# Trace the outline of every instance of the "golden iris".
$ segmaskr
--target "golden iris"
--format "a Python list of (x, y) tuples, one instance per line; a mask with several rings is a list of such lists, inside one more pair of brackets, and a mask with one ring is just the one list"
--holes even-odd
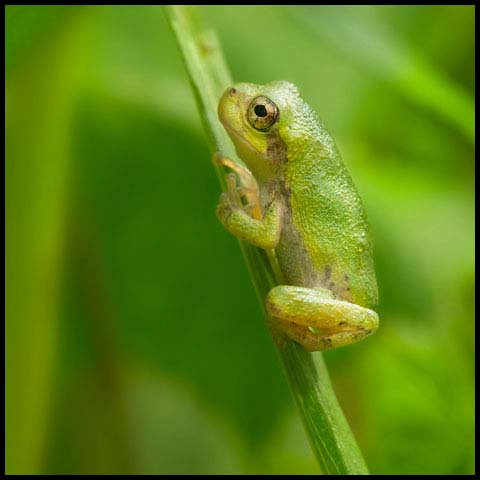
[(276, 105), (268, 97), (260, 96), (252, 100), (248, 109), (248, 120), (252, 127), (260, 131), (264, 131), (270, 128), (278, 119), (279, 111)]

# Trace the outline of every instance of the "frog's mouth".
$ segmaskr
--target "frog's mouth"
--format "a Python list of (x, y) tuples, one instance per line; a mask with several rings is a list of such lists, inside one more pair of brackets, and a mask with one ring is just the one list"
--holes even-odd
[(245, 148), (254, 152), (260, 157), (263, 158), (267, 158), (265, 152), (260, 151), (260, 150), (253, 145), (243, 136), (237, 131), (233, 129), (228, 126), (224, 125), (225, 128), (230, 136), (233, 137), (241, 143), (244, 147)]

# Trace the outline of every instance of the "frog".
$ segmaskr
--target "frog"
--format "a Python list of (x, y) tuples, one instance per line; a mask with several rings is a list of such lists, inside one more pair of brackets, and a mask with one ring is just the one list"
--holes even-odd
[(287, 337), (300, 345), (308, 352), (321, 351), (349, 345), (365, 338), (377, 330), (380, 321), (374, 309), (378, 302), (378, 289), (374, 266), (371, 229), (361, 199), (332, 136), (314, 110), (304, 101), (295, 85), (287, 81), (274, 81), (263, 85), (243, 82), (227, 87), (218, 103), (218, 118), (231, 140), (242, 165), (219, 152), (214, 153), (213, 162), (230, 170), (226, 177), (227, 190), (221, 193), (215, 213), (227, 230), (240, 239), (266, 251), (277, 267), (278, 284), (266, 294), (265, 307), (269, 318), (281, 338)]

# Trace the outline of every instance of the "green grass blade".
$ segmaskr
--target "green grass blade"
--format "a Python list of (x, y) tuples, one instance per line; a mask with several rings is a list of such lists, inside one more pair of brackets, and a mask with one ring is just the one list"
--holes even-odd
[[(313, 449), (323, 472), (329, 474), (367, 474), (368, 470), (333, 391), (321, 353), (312, 354), (305, 351), (297, 344), (285, 338), (277, 346), (292, 391), (298, 406)], [(167, 6), (166, 12), (180, 47), (198, 104), (212, 151), (220, 150), (232, 159), (239, 160), (229, 139), (217, 119), (217, 102), (223, 90), (231, 84), (232, 80), (222, 56), (218, 42), (213, 32), (204, 32), (197, 17), (198, 11), (195, 7), (175, 6)], [(247, 244), (240, 242), (252, 280), (263, 308), (265, 296), (271, 288), (277, 284), (272, 268), (264, 251)], [(220, 184), (225, 187), (222, 169), (217, 168)]]
[[(53, 390), (63, 264), (62, 259), (70, 161), (70, 122), (72, 113), (74, 92), (80, 63), (77, 49), (83, 40), (73, 17), (72, 23), (54, 32), (48, 42), (42, 42), (32, 60), (21, 65), (6, 79), (6, 140), (5, 181), (6, 271), (5, 370), (6, 472), (13, 474), (39, 474), (43, 466)], [(7, 38), (17, 25), (14, 20), (7, 25)]]

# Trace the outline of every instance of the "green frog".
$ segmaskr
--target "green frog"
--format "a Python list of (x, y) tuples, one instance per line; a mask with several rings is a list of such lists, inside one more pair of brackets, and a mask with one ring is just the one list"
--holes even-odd
[(351, 344), (373, 333), (378, 327), (378, 316), (372, 308), (377, 304), (378, 292), (372, 253), (372, 243), (366, 215), (359, 196), (332, 137), (316, 114), (302, 98), (294, 85), (283, 80), (261, 85), (240, 82), (228, 88), (219, 101), (218, 115), (246, 168), (217, 153), (215, 161), (235, 171), (227, 176), (228, 190), (221, 194), (216, 213), (223, 225), (237, 237), (268, 251), (277, 263), (282, 284), (271, 289), (264, 301), (271, 321), (282, 332), (309, 351), (324, 350)]

